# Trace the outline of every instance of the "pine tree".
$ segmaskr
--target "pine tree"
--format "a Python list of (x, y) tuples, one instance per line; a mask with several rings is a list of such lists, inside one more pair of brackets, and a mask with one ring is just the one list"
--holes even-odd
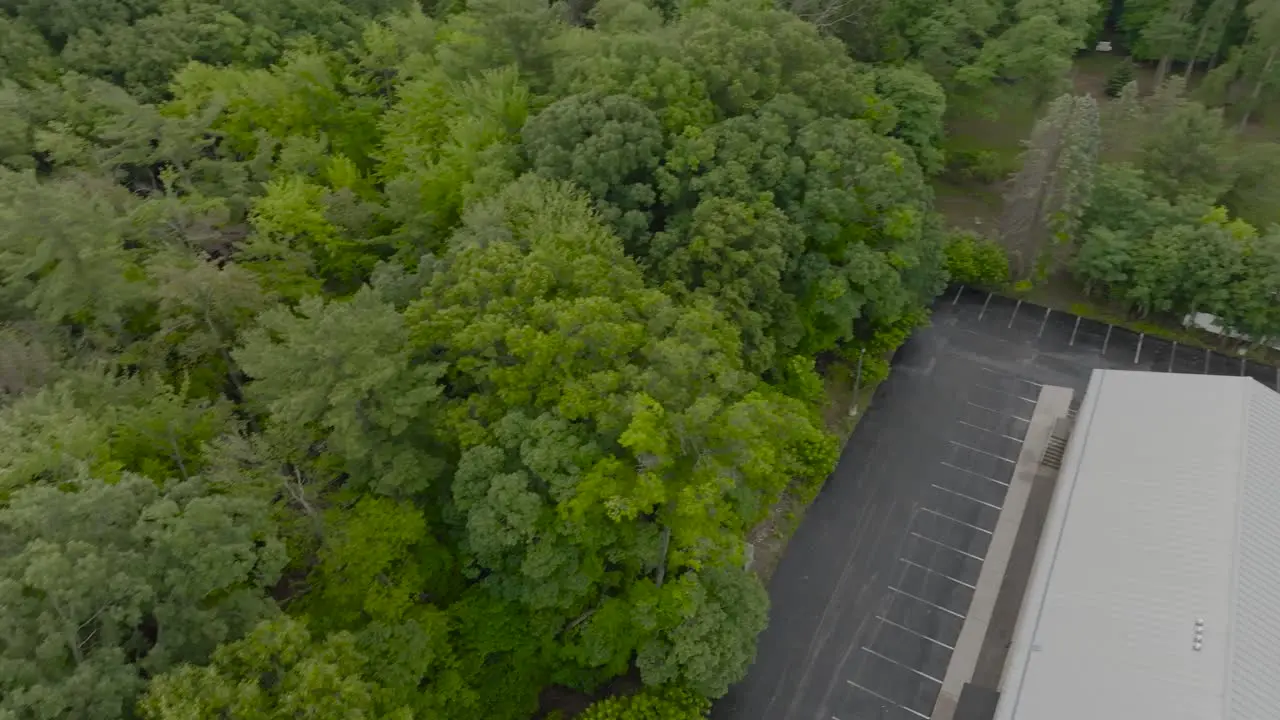
[(1127, 58), (1124, 61), (1116, 65), (1108, 75), (1106, 87), (1106, 94), (1110, 97), (1115, 98), (1119, 97), (1123, 89), (1130, 83), (1134, 81), (1135, 71), (1132, 61)]
[(1103, 139), (1106, 155), (1112, 159), (1129, 154), (1139, 143), (1143, 123), (1146, 113), (1140, 94), (1138, 82), (1134, 80), (1123, 86), (1115, 99), (1105, 105), (1102, 115)]
[(1006, 197), (1005, 212), (1001, 222), (1001, 237), (1010, 251), (1013, 280), (1020, 281), (1031, 279), (1034, 270), (1048, 260), (1046, 253), (1053, 246), (1070, 240), (1075, 234), (1092, 185), (1100, 141), (1099, 115), (1096, 101), (1090, 96), (1073, 96), (1067, 93), (1052, 102), (1046, 115), (1037, 122), (1023, 157), (1023, 166), (1016, 176)]

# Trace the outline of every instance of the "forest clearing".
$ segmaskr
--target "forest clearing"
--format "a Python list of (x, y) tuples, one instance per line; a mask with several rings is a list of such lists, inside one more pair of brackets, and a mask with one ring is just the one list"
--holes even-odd
[(1280, 336), (1280, 0), (732, 0), (0, 0), (0, 719), (361, 718), (680, 720), (699, 718), (747, 672), (770, 614), (766, 578), (905, 340), (929, 322), (929, 307), (950, 282), (1189, 338), (1176, 319), (1200, 311), (1257, 340)]

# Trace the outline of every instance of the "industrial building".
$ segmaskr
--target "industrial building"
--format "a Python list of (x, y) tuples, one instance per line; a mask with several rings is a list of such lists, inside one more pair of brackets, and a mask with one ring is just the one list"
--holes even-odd
[[(967, 665), (959, 647), (947, 676), (962, 672), (963, 694), (941, 699), (933, 718), (993, 718), (997, 720), (1273, 720), (1280, 717), (1280, 394), (1247, 377), (1095, 370), (1078, 410), (1058, 428), (1066, 449), (1048, 463), (1057, 467), (1042, 514), (1035, 521), (1039, 539), (1020, 536), (1012, 553), (1035, 553), (1020, 574), (1013, 563), (992, 569), (998, 576), (990, 602), (1019, 608), (1005, 637), (984, 628)], [(979, 655), (1002, 655), (1002, 670), (984, 680), (972, 671)]]

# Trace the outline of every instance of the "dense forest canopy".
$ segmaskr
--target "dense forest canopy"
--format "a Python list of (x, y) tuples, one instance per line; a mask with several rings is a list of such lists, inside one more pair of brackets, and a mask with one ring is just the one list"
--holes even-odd
[[(821, 360), (861, 357), (875, 376), (948, 279), (999, 285), (1009, 272), (998, 246), (974, 235), (949, 235), (933, 204), (948, 115), (1002, 92), (1048, 108), (1011, 190), (1004, 238), (1022, 275), (1061, 255), (1085, 284), (1151, 312), (1209, 308), (1251, 332), (1280, 334), (1280, 243), (1237, 217), (1265, 206), (1278, 152), (1241, 153), (1221, 114), (1171, 88), (1141, 100), (1134, 89), (1108, 104), (1064, 96), (1073, 57), (1108, 21), (1095, 0), (813, 0), (729, 2), (479, 0), (419, 4), (410, 0), (0, 0), (0, 608), (0, 719), (233, 717), (528, 719), (551, 685), (591, 694), (628, 675), (645, 689), (597, 703), (584, 718), (697, 718), (745, 672), (767, 617), (767, 595), (747, 563), (747, 537), (788, 491), (811, 497), (835, 463), (838, 442), (823, 424)], [(1280, 22), (1266, 2), (1129, 0), (1117, 26), (1139, 59), (1214, 67), (1203, 85), (1254, 110), (1270, 97)]]
[(654, 693), (633, 701), (697, 711), (743, 673), (767, 614), (760, 581), (744, 567), (744, 537), (788, 487), (819, 484), (834, 463), (835, 441), (821, 426), (816, 354), (879, 347), (878, 333), (898, 337), (944, 280), (941, 230), (925, 175), (936, 164), (946, 98), (930, 76), (908, 68), (859, 66), (840, 43), (787, 11), (733, 2), (680, 10), (618, 0), (599, 3), (581, 20), (535, 0), (491, 0), (427, 13), (412, 3), (5, 3), (0, 122), (0, 351), (5, 358), (0, 409), (0, 605), (0, 715), (17, 718), (362, 716), (528, 718), (551, 683), (589, 691), (634, 669)]

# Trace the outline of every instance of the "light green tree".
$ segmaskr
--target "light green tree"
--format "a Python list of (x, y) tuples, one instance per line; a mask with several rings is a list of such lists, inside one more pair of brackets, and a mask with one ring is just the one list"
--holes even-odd
[(151, 720), (179, 720), (195, 717), (233, 717), (253, 720), (284, 717), (305, 718), (309, 720), (408, 720), (414, 716), (408, 708), (391, 706), (382, 701), (383, 691), (367, 671), (365, 658), (358, 649), (355, 638), (346, 632), (314, 639), (301, 621), (285, 616), (259, 624), (245, 638), (218, 648), (207, 666), (183, 665), (153, 679), (139, 705), (142, 717)]

